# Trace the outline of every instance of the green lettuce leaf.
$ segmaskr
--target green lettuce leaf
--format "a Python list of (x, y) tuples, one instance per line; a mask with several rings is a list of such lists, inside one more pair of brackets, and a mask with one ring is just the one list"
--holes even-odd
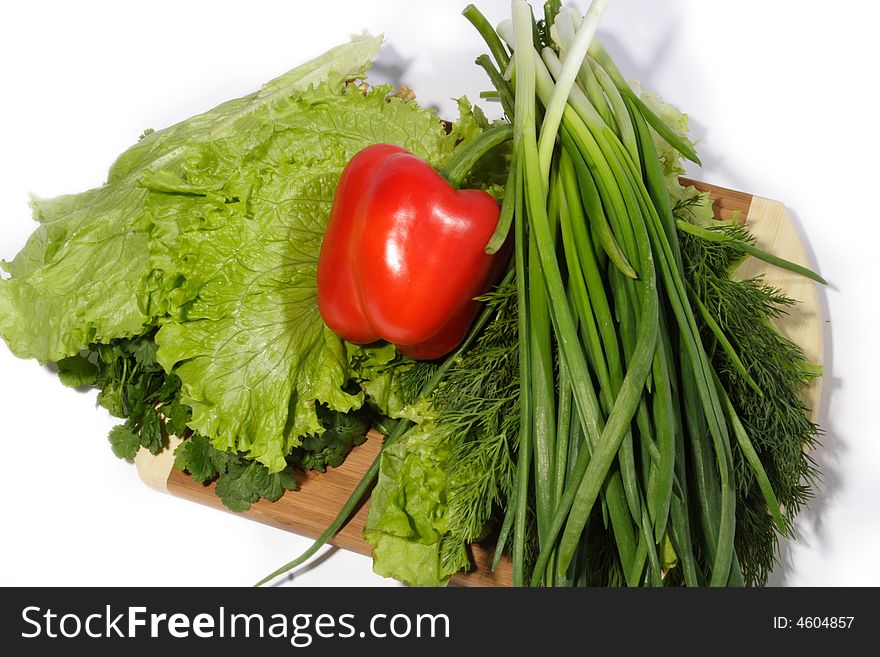
[(430, 422), (425, 422), (414, 427), (400, 440), (390, 445), (383, 451), (378, 481), (372, 493), (370, 509), (365, 528), (365, 538), (373, 547), (373, 568), (376, 573), (386, 577), (391, 577), (415, 586), (441, 586), (447, 583), (452, 574), (469, 565), (466, 552), (461, 550), (459, 563), (444, 564), (441, 558), (442, 542), (447, 531), (447, 494), (448, 486), (445, 466), (452, 454), (452, 445), (447, 434)]
[[(378, 51), (382, 38), (364, 35), (265, 84), (259, 92), (227, 103), (166, 129), (148, 134), (120, 157), (110, 170), (107, 185), (83, 193), (33, 201), (33, 217), (41, 223), (20, 253), (2, 267), (13, 276), (7, 280), (0, 279), (0, 333), (16, 356), (37, 358), (40, 362), (56, 361), (87, 347), (90, 343), (142, 334), (162, 311), (153, 304), (156, 278), (151, 266), (149, 241), (155, 213), (163, 214), (163, 199), (141, 181), (163, 178), (167, 169), (189, 159), (194, 151), (228, 135), (241, 135), (243, 128), (254, 125), (276, 103), (321, 82), (361, 75)], [(193, 210), (196, 199), (183, 199), (183, 211)]]
[[(433, 418), (437, 415), (429, 400), (421, 398), (420, 392), (425, 380), (424, 375), (417, 379), (411, 376), (414, 371), (415, 362), (398, 354), (393, 344), (386, 343), (362, 346), (346, 343), (354, 379), (365, 394), (369, 403), (382, 415), (395, 419), (408, 419), (416, 424)], [(423, 363), (419, 370), (433, 374), (433, 366)]]
[[(682, 155), (662, 138), (651, 128), (652, 138), (660, 161), (670, 201), (674, 208), (681, 210), (677, 215), (682, 214), (695, 223), (702, 223), (713, 219), (712, 201), (707, 193), (698, 191), (694, 186), (683, 186), (679, 181), (679, 177), (685, 174)], [(689, 136), (689, 121), (687, 115), (671, 104), (664, 102), (660, 96), (646, 90), (636, 82), (633, 86), (641, 99), (667, 126), (687, 143), (695, 145)]]

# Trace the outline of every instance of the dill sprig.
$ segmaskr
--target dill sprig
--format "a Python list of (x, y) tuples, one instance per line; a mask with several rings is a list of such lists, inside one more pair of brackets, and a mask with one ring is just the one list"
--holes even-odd
[[(450, 483), (448, 495), (448, 532), (455, 539), (449, 543), (451, 549), (456, 542), (469, 543), (484, 537), (496, 510), (504, 505), (513, 487), (519, 428), (519, 370), (516, 285), (508, 283), (480, 299), (496, 313), (476, 343), (453, 367), (433, 399), (438, 415), (438, 423), (449, 429), (453, 440), (453, 457), (447, 464), (447, 476)], [(454, 559), (455, 552), (443, 550), (441, 559)]]
[(672, 208), (672, 214), (676, 219), (689, 220), (696, 216), (695, 208), (705, 205), (707, 201), (704, 197), (704, 194), (699, 193), (677, 200)]
[[(436, 422), (452, 440), (453, 456), (446, 465), (448, 487), (447, 534), (441, 542), (441, 555), (444, 565), (460, 563), (461, 552), (467, 544), (485, 538), (497, 510), (504, 507), (513, 485), (519, 430), (519, 374), (516, 285), (512, 283), (500, 286), (479, 299), (495, 314), (473, 346), (458, 358), (430, 400), (437, 414)], [(436, 364), (419, 361), (400, 375), (401, 390), (420, 389), (420, 382), (431, 378)]]
[(440, 366), (440, 362), (432, 361), (414, 361), (410, 363), (391, 362), (388, 367), (397, 374), (397, 384), (403, 405), (411, 405), (417, 402), (426, 383), (433, 379)]
[[(786, 524), (790, 525), (802, 505), (809, 499), (818, 470), (808, 452), (819, 438), (819, 428), (809, 419), (801, 399), (802, 394), (817, 373), (816, 368), (807, 362), (801, 349), (778, 331), (772, 320), (784, 315), (794, 301), (759, 278), (739, 280), (732, 274), (747, 255), (747, 247), (755, 242), (745, 227), (732, 222), (710, 229), (724, 232), (729, 239), (712, 242), (679, 230), (679, 237), (687, 279), (734, 348), (749, 376), (756, 382), (759, 393), (753, 388), (723, 349), (713, 347), (716, 339), (708, 329), (703, 328), (703, 339), (712, 357), (713, 365), (764, 466), (769, 480), (783, 509)], [(740, 450), (735, 445), (733, 452), (737, 489), (737, 515), (736, 550), (746, 583), (763, 586), (776, 561), (777, 535), (751, 468)]]

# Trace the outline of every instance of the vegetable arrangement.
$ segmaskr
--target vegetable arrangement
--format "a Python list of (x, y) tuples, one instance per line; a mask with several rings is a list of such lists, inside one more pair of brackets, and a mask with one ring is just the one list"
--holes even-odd
[(236, 512), (295, 488), (291, 470), (337, 467), (374, 425), (386, 435), (381, 453), (334, 522), (308, 551), (263, 581), (303, 563), (337, 531), (367, 494), (372, 496), (366, 532), (378, 573), (419, 585), (439, 585), (470, 564), (468, 545), (492, 537), (497, 560), (510, 555), (515, 585), (762, 585), (775, 563), (777, 536), (787, 533), (817, 474), (808, 452), (820, 433), (800, 403), (800, 393), (820, 371), (770, 323), (792, 300), (758, 280), (739, 280), (733, 270), (749, 256), (824, 282), (812, 272), (759, 250), (741, 224), (715, 222), (709, 196), (679, 184), (682, 157), (698, 162), (683, 113), (628, 83), (594, 33), (608, 0), (596, 0), (584, 17), (549, 0), (539, 22), (527, 2), (514, 0), (511, 19), (494, 30), (473, 5), (464, 10), (492, 54), (478, 57), (506, 117), (493, 123), (463, 97), (452, 125), (386, 86), (360, 85), (382, 39), (363, 35), (270, 82), (259, 91), (161, 131), (149, 131), (112, 166), (106, 185), (75, 195), (33, 202), (39, 226), (0, 280), (0, 333), (16, 355), (54, 363), (65, 385), (99, 387), (99, 403), (123, 422), (109, 433), (112, 450), (121, 458), (168, 449), (170, 435), (181, 437), (174, 464), (201, 482), (217, 481), (216, 493)]

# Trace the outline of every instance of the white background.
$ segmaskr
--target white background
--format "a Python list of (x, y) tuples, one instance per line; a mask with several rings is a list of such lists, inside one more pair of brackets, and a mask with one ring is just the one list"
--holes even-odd
[[(814, 454), (824, 473), (824, 485), (798, 523), (799, 539), (786, 547), (772, 583), (792, 585), (880, 585), (880, 442), (878, 438), (877, 256), (879, 235), (875, 196), (878, 188), (877, 65), (880, 61), (877, 3), (842, 1), (833, 3), (781, 1), (614, 0), (600, 31), (627, 77), (639, 79), (690, 114), (705, 165), (696, 178), (786, 202), (798, 220), (820, 270), (832, 284), (821, 294), (826, 314), (826, 370), (821, 421), (825, 444)], [(276, 2), (5, 2), (0, 0), (0, 257), (12, 259), (35, 226), (29, 218), (28, 193), (46, 196), (81, 191), (101, 184), (111, 162), (148, 127), (161, 128), (256, 88), (263, 82), (365, 29), (388, 37), (377, 67), (382, 79), (411, 84), (423, 103), (436, 105), (444, 116), (453, 116), (453, 97), (466, 94), (473, 99), (488, 85), (472, 60), (483, 51), (479, 37), (459, 14), (466, 0), (423, 2), (388, 1)], [(307, 540), (152, 491), (140, 483), (133, 466), (114, 458), (104, 437), (114, 422), (94, 404), (94, 395), (68, 390), (36, 362), (18, 360), (0, 343), (0, 585), (248, 585), (301, 551)], [(372, 574), (369, 559), (337, 551), (287, 582), (295, 585), (394, 584)], [(478, 5), (495, 22), (510, 15), (507, 1), (483, 0)]]

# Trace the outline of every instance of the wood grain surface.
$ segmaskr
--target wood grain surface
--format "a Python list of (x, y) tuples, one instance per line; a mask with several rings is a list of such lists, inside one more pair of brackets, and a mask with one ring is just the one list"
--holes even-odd
[[(367, 441), (352, 452), (343, 465), (323, 473), (301, 473), (297, 475), (298, 490), (288, 492), (276, 502), (261, 501), (242, 514), (251, 519), (312, 538), (316, 537), (330, 524), (378, 453), (381, 445), (381, 435), (371, 431)], [(782, 257), (806, 266), (812, 266), (794, 221), (781, 203), (695, 181), (682, 179), (683, 184), (692, 184), (709, 193), (714, 202), (716, 219), (729, 220), (735, 217), (747, 222), (760, 247)], [(816, 286), (812, 281), (750, 259), (736, 273), (743, 277), (763, 275), (768, 283), (785, 290), (787, 294), (801, 302), (778, 322), (781, 330), (802, 348), (810, 362), (821, 363), (823, 351), (823, 321)], [(171, 494), (220, 509), (225, 509), (215, 494), (213, 485), (203, 485), (172, 467), (172, 458), (154, 457), (143, 451), (135, 460), (142, 479), (153, 487)], [(467, 573), (459, 573), (451, 579), (454, 584), (469, 586), (509, 586), (511, 582), (511, 566), (505, 559), (494, 573), (490, 569), (492, 554), (491, 545), (471, 545), (474, 569)], [(335, 546), (368, 555), (371, 547), (363, 541), (363, 530), (369, 503), (368, 499), (352, 519), (330, 542)], [(804, 401), (815, 419), (817, 413), (821, 378), (806, 393)]]
[[(380, 450), (382, 435), (374, 431), (370, 431), (366, 442), (352, 451), (341, 467), (328, 469), (325, 473), (308, 472), (295, 474), (298, 490), (286, 492), (277, 502), (260, 501), (241, 514), (256, 521), (312, 538), (319, 536), (334, 519)], [(469, 586), (509, 586), (511, 581), (511, 568), (509, 562), (503, 561), (495, 572), (491, 572), (492, 546), (475, 544), (470, 547), (475, 569), (467, 573), (458, 573), (451, 579), (454, 584)], [(183, 472), (172, 468), (166, 476), (167, 490), (171, 494), (227, 511), (214, 492), (214, 485), (202, 485)], [(329, 541), (332, 545), (366, 555), (370, 555), (371, 547), (362, 536), (370, 503), (368, 499), (347, 524)]]

